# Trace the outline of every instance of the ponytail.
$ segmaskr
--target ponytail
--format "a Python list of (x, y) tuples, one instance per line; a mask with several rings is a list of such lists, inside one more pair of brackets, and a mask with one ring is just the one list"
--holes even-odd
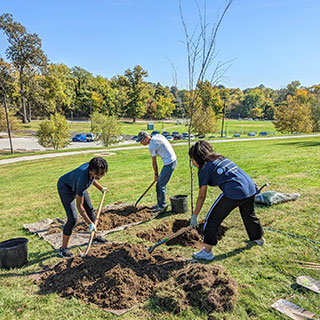
[(216, 153), (208, 142), (200, 140), (199, 140), (190, 148), (189, 152), (189, 156), (190, 158), (195, 160), (199, 166), (199, 168), (202, 168), (207, 162), (212, 161), (217, 159), (221, 159), (225, 158), (221, 155)]

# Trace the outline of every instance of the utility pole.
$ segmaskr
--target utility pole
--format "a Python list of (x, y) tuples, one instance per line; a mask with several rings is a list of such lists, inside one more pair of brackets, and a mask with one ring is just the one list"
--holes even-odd
[(222, 121), (221, 136), (222, 138), (223, 136), (224, 123), (225, 115), (225, 99), (222, 101), (224, 101), (223, 114)]
[(11, 154), (15, 153), (13, 152), (13, 148), (11, 134), (9, 118), (7, 106), (5, 92), (3, 95), (4, 100), (4, 104), (6, 117), (7, 126), (9, 139), (10, 144)]

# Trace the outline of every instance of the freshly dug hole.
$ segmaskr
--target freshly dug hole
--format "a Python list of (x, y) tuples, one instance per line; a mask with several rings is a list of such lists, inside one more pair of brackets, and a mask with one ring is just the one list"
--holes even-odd
[[(173, 222), (164, 221), (164, 223), (149, 231), (143, 232), (136, 234), (140, 238), (156, 243), (162, 240), (172, 234), (185, 227), (189, 226), (190, 222), (189, 220), (181, 219), (177, 219)], [(198, 229), (191, 229), (183, 234), (171, 240), (166, 243), (168, 245), (178, 245), (194, 247), (199, 247), (202, 245), (203, 223), (198, 226)], [(225, 233), (229, 228), (221, 225), (218, 231), (218, 240), (221, 240)]]
[[(102, 209), (100, 217), (98, 223), (98, 230), (101, 231), (111, 230), (120, 226), (126, 225), (131, 223), (148, 220), (153, 216), (152, 208), (145, 206), (139, 206), (135, 207), (132, 205), (120, 203), (116, 203), (112, 205), (109, 205), (105, 208)], [(80, 215), (78, 215), (78, 222), (73, 231), (74, 232), (88, 232), (88, 227), (86, 223), (85, 223)], [(61, 223), (54, 222), (50, 227), (48, 234), (58, 233), (62, 232), (64, 224), (63, 222)]]

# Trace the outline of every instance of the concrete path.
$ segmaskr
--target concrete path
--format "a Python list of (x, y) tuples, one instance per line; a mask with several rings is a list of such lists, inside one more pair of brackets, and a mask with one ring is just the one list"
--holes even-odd
[[(96, 149), (92, 150), (74, 151), (58, 153), (54, 153), (38, 155), (24, 156), (15, 158), (5, 159), (0, 160), (0, 165), (8, 164), (23, 161), (40, 159), (47, 158), (60, 157), (74, 155), (78, 154), (95, 153), (107, 152), (132, 149), (137, 149), (148, 148), (145, 146), (140, 145), (138, 146), (129, 146), (113, 148)], [(232, 139), (226, 140), (228, 139), (214, 140), (207, 140), (211, 143), (225, 143), (234, 142), (255, 141), (274, 140), (293, 139), (297, 139), (315, 137), (320, 137), (320, 134), (312, 134), (308, 135), (298, 135), (286, 136), (266, 137), (248, 138)], [(188, 145), (188, 142), (179, 142), (172, 145), (175, 146)], [(89, 143), (84, 143), (87, 148)], [(93, 147), (98, 147), (95, 143)], [(134, 143), (133, 141), (129, 143)], [(79, 147), (79, 144), (76, 145)]]

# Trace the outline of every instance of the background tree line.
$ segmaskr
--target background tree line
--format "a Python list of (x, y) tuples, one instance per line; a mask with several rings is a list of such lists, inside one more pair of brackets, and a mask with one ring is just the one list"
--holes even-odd
[[(188, 118), (188, 103), (190, 103), (191, 90), (179, 89), (175, 86), (169, 87), (147, 81), (148, 72), (139, 65), (125, 71), (123, 75), (116, 75), (110, 79), (99, 75), (94, 77), (89, 71), (77, 66), (70, 68), (63, 64), (55, 64), (50, 62), (41, 48), (41, 41), (37, 34), (31, 34), (19, 23), (14, 21), (10, 14), (2, 14), (0, 18), (0, 27), (7, 39), (9, 45), (5, 52), (6, 60), (0, 58), (1, 83), (0, 88), (0, 97), (2, 106), (6, 98), (10, 120), (16, 128), (17, 118), (26, 123), (36, 118), (45, 119), (57, 113), (69, 118), (81, 117), (90, 118), (94, 114), (116, 117), (129, 117), (134, 121), (138, 118), (163, 119), (170, 117), (181, 118)], [(199, 133), (211, 132), (224, 111), (227, 118), (254, 118), (270, 120), (276, 120), (275, 125), (280, 132), (303, 132), (320, 131), (320, 84), (305, 88), (297, 81), (290, 82), (285, 89), (275, 90), (261, 85), (255, 88), (249, 88), (242, 91), (238, 88), (227, 88), (221, 85), (212, 85), (207, 79), (197, 83), (197, 111), (193, 116), (193, 129)], [(5, 129), (5, 109), (0, 107), (0, 131)]]

